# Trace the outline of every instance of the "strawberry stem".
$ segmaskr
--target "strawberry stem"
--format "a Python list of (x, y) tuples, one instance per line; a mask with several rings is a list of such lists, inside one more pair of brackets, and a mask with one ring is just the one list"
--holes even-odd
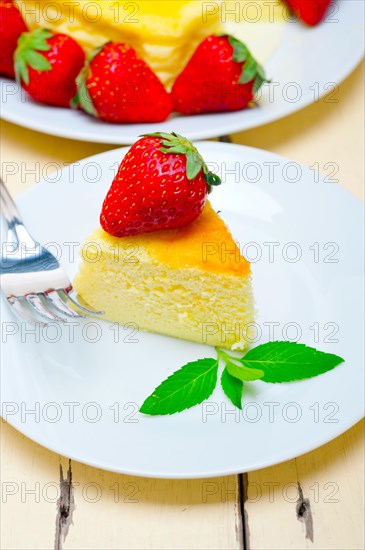
[(241, 75), (238, 82), (241, 84), (245, 84), (252, 81), (254, 82), (253, 89), (254, 94), (256, 94), (264, 83), (269, 81), (266, 79), (265, 70), (257, 61), (253, 56), (248, 47), (238, 39), (231, 35), (220, 35), (226, 37), (233, 50), (233, 61), (239, 63), (243, 63)]
[(206, 182), (210, 193), (212, 190), (212, 186), (216, 186), (222, 184), (219, 176), (211, 172), (208, 168), (199, 152), (188, 139), (174, 132), (170, 133), (160, 132), (154, 132), (156, 133), (144, 134), (143, 136), (159, 138), (161, 145), (160, 150), (167, 154), (182, 154), (186, 156), (186, 175), (189, 180), (193, 180), (199, 173), (202, 170)]
[(93, 59), (99, 54), (110, 41), (108, 41), (102, 45), (97, 47), (90, 53), (84, 66), (81, 70), (79, 74), (76, 79), (77, 93), (71, 101), (71, 108), (76, 109), (80, 104), (85, 112), (95, 117), (99, 117), (97, 111), (95, 108), (87, 86), (87, 81), (89, 77), (90, 71), (90, 64)]
[(26, 32), (21, 34), (18, 41), (17, 47), (14, 54), (14, 66), (16, 79), (19, 84), (23, 81), (27, 86), (29, 83), (29, 75), (28, 66), (40, 72), (49, 71), (52, 69), (51, 65), (47, 59), (41, 54), (38, 52), (49, 51), (52, 47), (48, 44), (47, 40), (53, 36), (52, 32), (46, 29), (37, 29), (32, 32)]

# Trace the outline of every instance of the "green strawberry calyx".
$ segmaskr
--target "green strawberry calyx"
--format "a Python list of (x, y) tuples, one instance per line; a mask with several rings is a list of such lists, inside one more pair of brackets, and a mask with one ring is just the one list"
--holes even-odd
[(31, 32), (26, 32), (21, 34), (18, 40), (17, 47), (14, 54), (14, 66), (17, 82), (20, 84), (22, 80), (27, 86), (29, 83), (29, 73), (28, 66), (39, 72), (51, 71), (52, 67), (48, 60), (39, 52), (49, 51), (52, 47), (48, 44), (47, 40), (53, 36), (52, 32), (46, 29), (37, 29)]
[(161, 151), (168, 154), (182, 154), (186, 156), (186, 175), (189, 180), (193, 180), (198, 174), (202, 170), (206, 182), (210, 193), (213, 186), (221, 185), (221, 180), (218, 175), (215, 174), (209, 170), (201, 155), (190, 141), (186, 138), (174, 132), (170, 133), (160, 132), (155, 132), (157, 133), (144, 134), (145, 137), (155, 137), (160, 138)]
[(71, 101), (71, 108), (76, 109), (80, 105), (85, 112), (95, 117), (98, 117), (98, 113), (94, 106), (93, 102), (88, 90), (87, 81), (90, 75), (90, 65), (92, 61), (104, 48), (104, 47), (111, 42), (109, 41), (94, 49), (89, 55), (84, 66), (81, 70), (79, 74), (76, 79), (77, 93)]
[(233, 49), (233, 61), (240, 63), (244, 63), (239, 80), (239, 84), (245, 84), (252, 81), (254, 82), (253, 89), (254, 94), (256, 94), (264, 83), (270, 81), (267, 80), (264, 68), (255, 59), (246, 45), (232, 35), (225, 34), (220, 36), (225, 36)]

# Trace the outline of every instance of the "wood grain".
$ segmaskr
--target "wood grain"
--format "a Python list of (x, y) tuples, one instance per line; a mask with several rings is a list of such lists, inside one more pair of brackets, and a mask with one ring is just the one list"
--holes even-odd
[[(363, 510), (364, 482), (364, 421), (348, 432), (317, 450), (280, 465), (248, 474), (248, 497), (245, 504), (250, 531), (249, 544), (251, 548), (290, 549), (360, 549), (364, 548)], [(312, 537), (308, 536), (308, 523), (298, 516), (298, 501), (301, 497), (299, 487), (304, 498), (308, 500), (312, 522)]]
[[(2, 444), (1, 451), (3, 496), (1, 521), (3, 525), (1, 547), (5, 549), (47, 549), (52, 548), (77, 549), (139, 549), (143, 548), (170, 549), (190, 548), (203, 549), (210, 548), (214, 549), (227, 548), (234, 550), (242, 548), (240, 517), (236, 476), (188, 481), (182, 480), (159, 480), (120, 475), (83, 465), (59, 456), (44, 449), (16, 431), (4, 422), (1, 431)], [(60, 467), (64, 480), (70, 468), (72, 472), (71, 518), (65, 493), (70, 492), (68, 483), (60, 489)], [(63, 513), (64, 526), (60, 527)], [(34, 495), (30, 494), (31, 489), (36, 490)]]
[[(317, 450), (285, 463), (241, 476), (196, 480), (158, 480), (121, 475), (92, 468), (59, 456), (37, 445), (5, 423), (2, 424), (1, 436), (2, 489), (1, 547), (5, 549), (46, 549), (50, 548), (79, 549), (182, 549), (244, 549), (360, 549), (364, 548), (363, 517), (364, 457), (364, 421), (342, 436)], [(302, 520), (304, 499), (310, 508), (312, 527)], [(64, 497), (65, 493), (72, 494), (71, 501)], [(64, 483), (60, 483), (60, 467)], [(69, 484), (72, 471), (72, 492)], [(60, 526), (63, 514), (64, 526)]]

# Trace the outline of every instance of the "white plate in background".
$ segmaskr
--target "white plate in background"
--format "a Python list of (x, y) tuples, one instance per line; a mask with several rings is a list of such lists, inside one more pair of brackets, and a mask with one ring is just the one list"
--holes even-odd
[[(6, 120), (34, 130), (62, 137), (100, 143), (125, 144), (132, 143), (142, 134), (158, 131), (177, 132), (193, 140), (209, 138), (257, 127), (291, 114), (328, 94), (327, 102), (337, 102), (337, 86), (345, 79), (362, 59), (364, 52), (364, 2), (357, 0), (337, 0), (323, 23), (313, 28), (309, 28), (299, 22), (287, 22), (282, 30), (282, 23), (276, 21), (264, 24), (246, 23), (248, 43), (254, 54), (265, 59), (266, 74), (273, 82), (262, 87), (262, 96), (256, 108), (230, 113), (223, 113), (194, 116), (172, 116), (167, 122), (152, 124), (110, 124), (102, 122), (78, 111), (56, 108), (38, 104), (26, 97), (15, 83), (4, 78), (0, 79), (1, 97), (1, 116)], [(271, 56), (262, 44), (263, 35), (274, 50)]]

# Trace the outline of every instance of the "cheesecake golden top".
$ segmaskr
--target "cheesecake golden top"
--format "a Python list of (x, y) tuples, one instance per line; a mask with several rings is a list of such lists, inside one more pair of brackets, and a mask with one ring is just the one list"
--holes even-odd
[(87, 248), (89, 254), (93, 254), (91, 243), (95, 242), (95, 258), (101, 249), (104, 254), (116, 255), (116, 251), (120, 251), (119, 257), (123, 260), (123, 253), (127, 258), (133, 250), (138, 261), (144, 261), (138, 254), (142, 251), (147, 253), (149, 259), (174, 269), (185, 268), (195, 268), (207, 272), (241, 277), (247, 275), (250, 271), (250, 263), (241, 255), (238, 247), (224, 222), (214, 210), (208, 200), (202, 212), (193, 222), (180, 228), (139, 234), (122, 238), (113, 237), (100, 228), (90, 237)]

